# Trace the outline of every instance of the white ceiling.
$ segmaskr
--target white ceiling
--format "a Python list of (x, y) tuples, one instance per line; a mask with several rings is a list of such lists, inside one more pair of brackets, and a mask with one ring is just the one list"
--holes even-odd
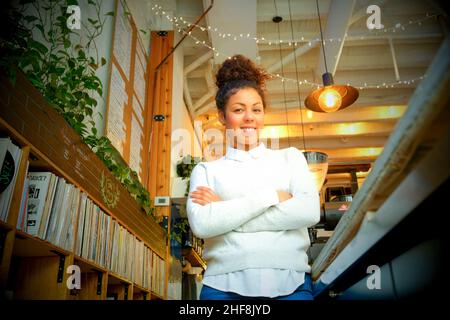
[[(206, 25), (222, 30), (226, 30), (227, 34), (233, 34), (237, 37), (220, 36), (219, 32), (209, 32), (210, 44), (219, 52), (226, 53), (230, 55), (237, 53), (244, 55), (253, 60), (255, 60), (258, 54), (257, 43), (254, 41), (248, 41), (247, 34), (257, 35), (257, 24), (254, 22), (257, 21), (257, 0), (234, 0), (220, 1), (214, 1), (213, 6), (206, 16)], [(228, 58), (225, 54), (213, 55), (214, 60), (214, 64), (219, 64)], [(209, 6), (210, 0), (203, 0), (205, 9)], [(245, 37), (239, 36), (244, 33), (245, 29)]]
[[(329, 114), (307, 112), (301, 101), (320, 83), (323, 64), (318, 17), (315, 0), (215, 0), (211, 11), (185, 39), (181, 47), (184, 53), (185, 75), (184, 100), (194, 119), (203, 121), (205, 131), (209, 128), (221, 128), (217, 120), (214, 98), (215, 92), (214, 75), (219, 63), (232, 54), (243, 53), (255, 57), (255, 61), (270, 72), (275, 77), (267, 85), (269, 103), (265, 121), (269, 134), (281, 135), (280, 146), (293, 146), (326, 152), (329, 156), (330, 164), (372, 163), (380, 153), (387, 139), (406, 108), (409, 99), (430, 64), (444, 37), (444, 26), (449, 19), (434, 0), (319, 0), (321, 22), (324, 34), (328, 70), (334, 73), (335, 83), (350, 84), (360, 89), (360, 95), (355, 104), (343, 110)], [(187, 22), (193, 23), (209, 5), (210, 0), (180, 0), (167, 2), (172, 6), (168, 17), (178, 17), (174, 30), (183, 34), (188, 28)], [(379, 4), (384, 30), (369, 30), (366, 23), (369, 16), (365, 9), (372, 4)], [(277, 24), (271, 20), (277, 14), (284, 20)], [(152, 1), (153, 4), (164, 6), (165, 1)]]

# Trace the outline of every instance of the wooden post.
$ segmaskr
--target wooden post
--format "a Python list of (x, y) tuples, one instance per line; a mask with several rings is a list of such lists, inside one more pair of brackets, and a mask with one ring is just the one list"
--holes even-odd
[[(149, 112), (146, 117), (150, 124), (146, 127), (150, 128), (145, 139), (145, 145), (149, 147), (147, 168), (149, 169), (145, 174), (147, 185), (152, 201), (155, 196), (170, 196), (171, 142), (172, 102), (173, 58), (171, 55), (157, 70), (156, 68), (172, 49), (174, 36), (172, 32), (163, 33), (161, 32), (152, 32), (151, 37), (151, 41), (152, 45), (149, 72), (150, 78), (148, 91), (149, 93)], [(163, 293), (165, 299), (167, 296), (167, 289), (169, 273), (169, 262), (170, 251), (169, 240), (166, 244), (164, 271), (165, 275)], [(155, 215), (159, 217), (166, 217), (170, 220), (170, 207), (155, 207)], [(167, 230), (170, 232), (170, 222)]]
[[(145, 140), (150, 149), (148, 155), (149, 169), (146, 175), (147, 187), (150, 193), (151, 200), (156, 196), (169, 196), (170, 176), (171, 134), (172, 93), (173, 69), (173, 57), (168, 58), (164, 64), (157, 70), (156, 69), (162, 58), (166, 56), (171, 49), (173, 44), (173, 32), (167, 32), (167, 34), (152, 32), (151, 39), (152, 46), (149, 72), (150, 76), (149, 97), (150, 108), (151, 112), (147, 116), (147, 120), (151, 121), (148, 136)], [(156, 207), (156, 216), (169, 216), (170, 212), (169, 207)], [(153, 117), (162, 115), (164, 119), (156, 119)]]

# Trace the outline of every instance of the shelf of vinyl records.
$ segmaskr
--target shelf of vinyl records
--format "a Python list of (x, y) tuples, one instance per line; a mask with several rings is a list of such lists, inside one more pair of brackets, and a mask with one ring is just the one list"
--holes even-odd
[(20, 144), (9, 136), (5, 126), (0, 123), (0, 189), (0, 281), (2, 294), (8, 299), (163, 299), (165, 283), (165, 261), (114, 217), (101, 209), (80, 187), (70, 183), (42, 159), (38, 160), (29, 146)]
[(190, 262), (191, 266), (196, 267), (200, 267), (204, 269), (207, 267), (206, 263), (202, 257), (204, 241), (193, 234), (189, 227), (184, 237), (184, 242), (182, 250), (182, 255)]

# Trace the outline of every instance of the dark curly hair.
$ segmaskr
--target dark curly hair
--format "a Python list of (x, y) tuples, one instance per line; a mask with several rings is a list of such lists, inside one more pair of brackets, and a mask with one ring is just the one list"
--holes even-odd
[(216, 83), (218, 90), (215, 97), (217, 108), (225, 113), (225, 107), (230, 97), (242, 88), (254, 88), (259, 94), (262, 100), (264, 109), (266, 105), (265, 96), (265, 81), (270, 78), (263, 69), (259, 68), (249, 59), (241, 55), (236, 55), (224, 61), (216, 75)]

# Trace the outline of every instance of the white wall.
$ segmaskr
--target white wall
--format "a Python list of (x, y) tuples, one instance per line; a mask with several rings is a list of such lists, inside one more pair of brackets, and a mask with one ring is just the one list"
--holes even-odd
[[(181, 158), (182, 153), (185, 155), (189, 154), (194, 156), (201, 157), (202, 155), (201, 146), (198, 138), (195, 133), (193, 124), (183, 98), (183, 83), (184, 79), (183, 74), (184, 67), (183, 50), (182, 44), (175, 51), (173, 55), (173, 82), (172, 105), (172, 162), (173, 168), (171, 176), (176, 176), (175, 169), (176, 164)], [(176, 32), (174, 42), (177, 43), (181, 37)], [(181, 148), (181, 143), (184, 142), (185, 148)], [(176, 139), (181, 136), (186, 139)], [(188, 133), (188, 137), (184, 135)]]
[[(113, 36), (114, 22), (114, 17), (108, 16), (104, 25), (102, 33), (96, 40), (96, 44), (99, 58), (104, 57), (108, 63), (97, 70), (96, 73), (103, 85), (103, 95), (96, 98), (98, 103), (94, 119), (99, 135), (104, 135), (106, 115), (107, 100), (109, 89), (108, 84), (111, 60), (111, 52)], [(96, 13), (92, 6), (87, 3), (87, 1), (79, 1), (79, 3), (81, 14), (81, 21), (88, 25), (89, 23), (87, 19), (95, 17)], [(101, 16), (107, 13), (115, 10), (115, 1), (102, 1)], [(92, 56), (96, 56), (95, 50), (93, 48), (90, 53)]]
[[(195, 157), (202, 157), (201, 145), (198, 138), (195, 133), (193, 124), (183, 98), (183, 85), (184, 77), (183, 75), (184, 67), (183, 48), (181, 44), (175, 51), (173, 55), (173, 80), (172, 103), (172, 135), (171, 170), (171, 197), (177, 197), (184, 193), (184, 186), (174, 187), (174, 183), (178, 183), (175, 178), (177, 177), (176, 170), (176, 165), (182, 158), (184, 156), (189, 154)], [(176, 31), (175, 34), (174, 45), (178, 42), (181, 37)], [(174, 188), (178, 190), (178, 192), (174, 191)]]

